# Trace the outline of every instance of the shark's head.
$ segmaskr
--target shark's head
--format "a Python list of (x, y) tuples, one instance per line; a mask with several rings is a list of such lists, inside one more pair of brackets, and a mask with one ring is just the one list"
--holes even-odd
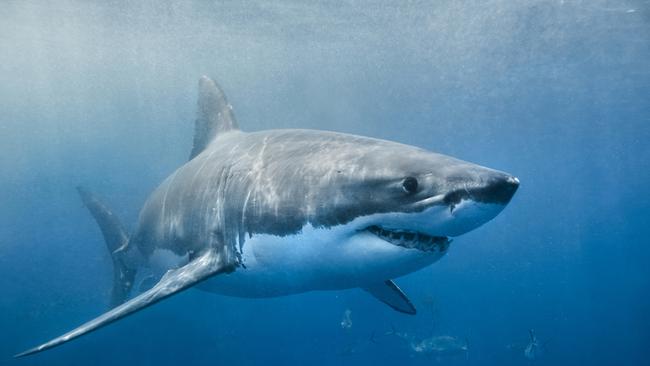
[[(351, 146), (339, 146), (340, 154), (329, 152), (326, 158), (317, 160), (320, 171), (327, 172), (319, 177), (320, 189), (316, 196), (320, 197), (322, 210), (330, 220), (345, 224), (351, 236), (372, 234), (378, 240), (397, 246), (424, 251), (445, 251), (451, 237), (458, 236), (473, 230), (494, 218), (510, 201), (519, 186), (519, 180), (512, 175), (411, 146), (385, 141), (369, 139), (348, 142)], [(327, 204), (323, 205), (322, 197), (327, 196)]]
[(511, 200), (519, 185), (519, 180), (512, 175), (409, 146), (394, 146), (395, 151), (377, 152), (369, 154), (362, 159), (364, 169), (375, 173), (360, 174), (357, 180), (352, 175), (345, 189), (355, 197), (350, 200), (360, 207), (373, 208), (376, 212), (356, 219), (357, 231), (367, 231), (381, 239), (395, 245), (427, 251), (446, 246), (450, 237), (458, 236), (475, 229), (497, 216)]

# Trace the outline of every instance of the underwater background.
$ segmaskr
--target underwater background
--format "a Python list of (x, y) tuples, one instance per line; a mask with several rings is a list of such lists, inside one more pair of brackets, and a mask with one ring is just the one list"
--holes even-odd
[[(650, 357), (650, 1), (498, 1), (174, 1), (1, 1), (0, 15), (0, 365), (288, 365), (441, 364), (460, 365), (647, 365)], [(483, 227), (455, 239), (446, 257), (428, 268), (396, 280), (418, 309), (416, 317), (397, 313), (360, 290), (310, 293), (274, 299), (238, 299), (190, 290), (64, 346), (25, 359), (12, 359), (12, 355), (64, 333), (107, 310), (112, 277), (111, 261), (99, 229), (79, 200), (75, 187), (82, 184), (101, 195), (131, 228), (147, 195), (189, 156), (194, 126), (198, 77), (206, 73), (223, 85), (242, 129), (305, 128), (331, 130), (382, 138), (418, 146), (515, 174), (522, 185), (507, 209)], [(467, 356), (435, 358), (415, 354), (405, 341), (388, 333), (393, 329), (418, 339), (445, 334), (468, 340)], [(545, 351), (533, 361), (524, 356), (529, 329), (534, 329)], [(351, 327), (341, 326), (346, 309), (350, 313)]]

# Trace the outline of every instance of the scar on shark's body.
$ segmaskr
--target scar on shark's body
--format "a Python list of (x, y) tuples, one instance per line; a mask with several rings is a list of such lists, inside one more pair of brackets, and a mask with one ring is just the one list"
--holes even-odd
[(511, 175), (412, 146), (361, 136), (317, 130), (272, 130), (248, 133), (241, 131), (224, 93), (214, 81), (204, 76), (199, 80), (198, 111), (190, 160), (172, 173), (149, 197), (141, 210), (136, 229), (129, 234), (113, 212), (97, 196), (82, 188), (78, 188), (83, 201), (100, 228), (112, 257), (114, 276), (110, 311), (55, 339), (17, 355), (25, 356), (57, 346), (113, 322), (191, 287), (226, 295), (244, 297), (273, 297), (318, 290), (363, 289), (395, 310), (415, 315), (415, 307), (393, 280), (434, 263), (447, 253), (452, 238), (473, 230), (495, 217), (508, 204), (520, 182)]

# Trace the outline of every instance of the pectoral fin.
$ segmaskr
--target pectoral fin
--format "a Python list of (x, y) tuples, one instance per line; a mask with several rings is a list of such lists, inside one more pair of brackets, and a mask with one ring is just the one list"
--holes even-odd
[(217, 274), (234, 270), (234, 264), (229, 262), (227, 256), (214, 250), (209, 250), (181, 268), (169, 271), (153, 288), (73, 330), (61, 336), (39, 346), (16, 355), (15, 357), (21, 357), (40, 352), (60, 345), (111, 323), (147, 307), (157, 302), (182, 291), (194, 285), (199, 282)]
[(404, 293), (401, 290), (392, 280), (387, 280), (382, 283), (378, 283), (374, 285), (363, 288), (366, 291), (382, 302), (388, 305), (397, 311), (412, 315), (416, 314), (416, 310), (414, 306)]

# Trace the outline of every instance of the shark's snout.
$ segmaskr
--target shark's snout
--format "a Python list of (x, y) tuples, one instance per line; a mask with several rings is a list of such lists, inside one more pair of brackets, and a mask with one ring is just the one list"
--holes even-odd
[(504, 205), (508, 204), (517, 190), (520, 183), (518, 178), (508, 174), (499, 172), (495, 172), (488, 175), (475, 184), (464, 184), (445, 194), (444, 198), (444, 202), (448, 205), (452, 207), (464, 200), (470, 200), (476, 202), (482, 203)]
[(500, 203), (507, 204), (511, 199), (517, 190), (519, 186), (520, 182), (518, 178), (514, 176), (508, 175), (504, 179), (496, 183), (495, 190), (496, 188), (497, 194), (496, 194), (500, 199)]

